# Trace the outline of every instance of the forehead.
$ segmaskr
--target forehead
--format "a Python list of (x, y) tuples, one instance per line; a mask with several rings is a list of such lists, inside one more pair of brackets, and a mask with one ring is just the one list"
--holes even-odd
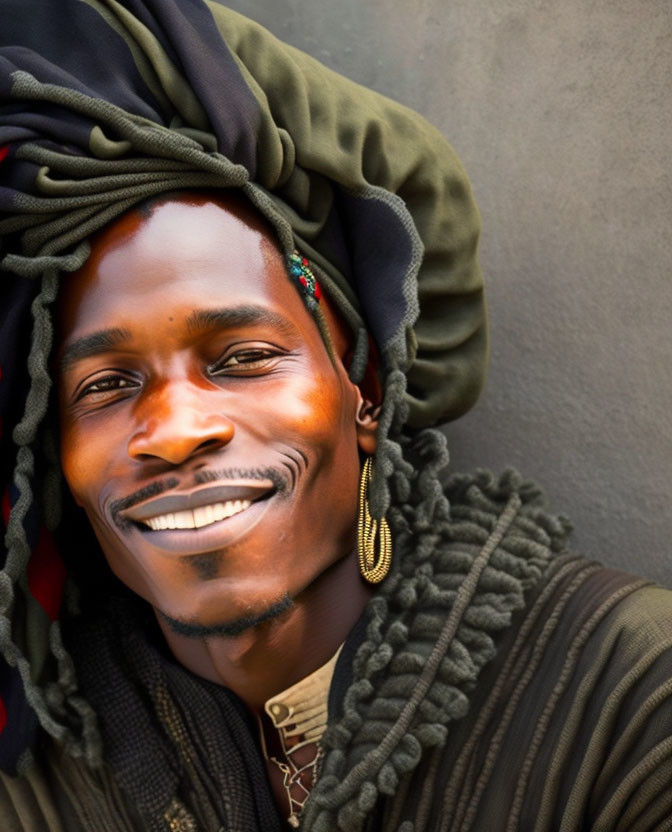
[(302, 330), (315, 327), (297, 291), (288, 278), (283, 258), (269, 230), (252, 208), (237, 200), (192, 195), (170, 200), (155, 206), (151, 212), (131, 212), (113, 223), (93, 239), (91, 255), (82, 269), (64, 280), (59, 299), (60, 339), (67, 341), (100, 329), (133, 325), (133, 321), (155, 316), (158, 326), (162, 315), (167, 320), (201, 309), (252, 304), (280, 310)]

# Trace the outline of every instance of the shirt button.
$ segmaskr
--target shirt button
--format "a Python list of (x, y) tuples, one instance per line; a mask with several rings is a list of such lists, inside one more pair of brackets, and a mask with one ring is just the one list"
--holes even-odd
[(284, 705), (280, 703), (274, 703), (271, 707), (271, 712), (275, 722), (281, 722), (288, 717), (290, 713), (288, 708)]

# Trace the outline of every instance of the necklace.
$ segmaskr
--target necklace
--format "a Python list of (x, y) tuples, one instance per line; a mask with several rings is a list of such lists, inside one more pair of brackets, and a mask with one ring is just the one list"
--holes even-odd
[(289, 805), (290, 811), (287, 821), (293, 828), (298, 828), (300, 816), (306, 801), (317, 779), (320, 764), (324, 751), (319, 744), (315, 746), (315, 753), (311, 760), (298, 767), (290, 754), (286, 757), (287, 763), (283, 762), (274, 756), (266, 758), (278, 767), (283, 776), (283, 785), (285, 789)]

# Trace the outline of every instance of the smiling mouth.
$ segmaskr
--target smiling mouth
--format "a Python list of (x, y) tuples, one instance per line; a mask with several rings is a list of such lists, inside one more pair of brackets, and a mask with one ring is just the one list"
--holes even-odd
[(252, 504), (270, 498), (277, 490), (274, 483), (269, 480), (240, 480), (238, 481), (202, 486), (186, 491), (174, 490), (143, 501), (120, 512), (121, 520), (132, 522), (136, 527), (143, 531), (182, 530), (200, 529), (230, 518), (248, 509)]
[(246, 479), (240, 478), (184, 490), (177, 488), (164, 492), (118, 511), (118, 517), (125, 534), (134, 527), (155, 550), (171, 555), (184, 556), (226, 550), (254, 528), (274, 502), (272, 498), (283, 490), (271, 479)]
[(138, 521), (153, 531), (168, 529), (198, 529), (228, 518), (245, 510), (253, 503), (250, 499), (242, 500), (229, 500), (225, 502), (218, 502), (191, 509), (161, 514)]

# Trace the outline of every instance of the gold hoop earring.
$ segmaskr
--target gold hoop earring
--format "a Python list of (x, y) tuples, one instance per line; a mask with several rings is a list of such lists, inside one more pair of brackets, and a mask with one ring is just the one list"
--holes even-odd
[(376, 584), (383, 580), (389, 572), (392, 556), (392, 544), (389, 526), (384, 516), (379, 522), (370, 515), (368, 496), (368, 488), (371, 478), (373, 464), (370, 456), (365, 461), (361, 474), (359, 494), (358, 519), (358, 538), (357, 542), (359, 567), (363, 578), (371, 584)]

